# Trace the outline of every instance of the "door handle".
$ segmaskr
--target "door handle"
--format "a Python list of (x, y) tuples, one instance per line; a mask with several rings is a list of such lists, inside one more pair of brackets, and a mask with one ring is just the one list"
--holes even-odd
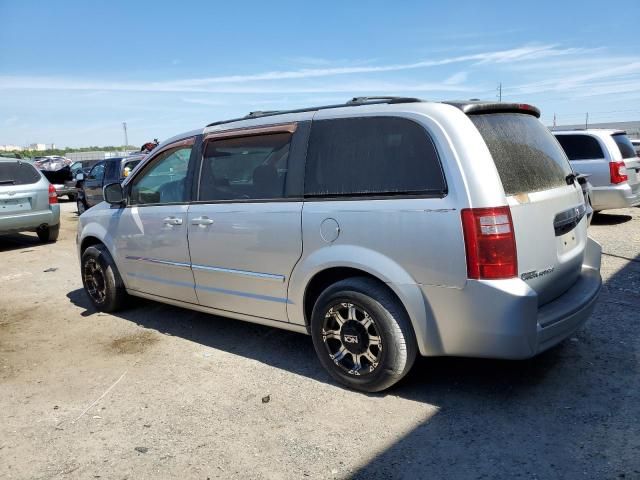
[(194, 218), (193, 218), (191, 222), (192, 225), (195, 225), (203, 227), (213, 224), (214, 222), (213, 220), (205, 216)]
[(182, 225), (183, 221), (181, 218), (177, 218), (172, 216), (171, 217), (167, 217), (163, 219), (164, 224), (169, 225)]

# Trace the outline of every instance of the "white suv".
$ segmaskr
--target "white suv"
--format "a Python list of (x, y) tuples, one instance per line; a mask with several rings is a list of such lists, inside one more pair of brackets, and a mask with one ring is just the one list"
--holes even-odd
[(124, 305), (129, 294), (192, 309), (310, 334), (321, 363), (335, 379), (353, 388), (377, 392), (397, 382), (409, 370), (417, 354), (428, 356), (450, 355), (517, 359), (530, 357), (564, 340), (583, 324), (594, 307), (601, 286), (599, 245), (588, 237), (583, 193), (559, 144), (539, 120), (539, 111), (530, 105), (480, 102), (427, 102), (402, 98), (357, 98), (345, 104), (283, 112), (259, 112), (240, 119), (221, 122), (172, 138), (153, 150), (124, 182), (104, 186), (105, 200), (79, 217), (78, 244), (84, 286), (95, 307), (109, 312)]
[(577, 173), (589, 175), (588, 179), (592, 186), (591, 199), (593, 210), (597, 212), (602, 210), (622, 208), (640, 205), (640, 160), (631, 142), (624, 131), (608, 129), (589, 129), (585, 130), (555, 131), (553, 132), (565, 151), (573, 168)]

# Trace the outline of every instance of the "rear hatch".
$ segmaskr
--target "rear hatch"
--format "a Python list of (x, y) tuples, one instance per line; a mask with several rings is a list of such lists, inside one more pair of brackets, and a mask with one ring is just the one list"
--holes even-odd
[(538, 295), (539, 305), (543, 305), (561, 295), (574, 284), (581, 272), (587, 237), (586, 209), (581, 188), (575, 178), (571, 167), (563, 150), (550, 132), (538, 119), (537, 110), (526, 110), (521, 111), (467, 112), (488, 146), (499, 174), (511, 211), (516, 241), (518, 268), (518, 274)]
[(26, 162), (19, 161), (11, 162), (0, 161), (0, 217), (16, 215), (36, 210), (40, 210), (48, 208), (48, 187), (44, 186), (40, 183), (42, 179), (39, 173), (33, 166)]
[(627, 181), (631, 188), (634, 195), (637, 195), (640, 189), (640, 159), (638, 156), (632, 143), (624, 132), (616, 133), (611, 135), (616, 144), (620, 152), (626, 168), (628, 180)]
[(54, 169), (46, 170), (41, 170), (43, 174), (48, 180), (52, 184), (64, 185), (68, 181), (72, 181), (73, 177), (69, 166), (62, 166), (61, 168), (53, 170)]

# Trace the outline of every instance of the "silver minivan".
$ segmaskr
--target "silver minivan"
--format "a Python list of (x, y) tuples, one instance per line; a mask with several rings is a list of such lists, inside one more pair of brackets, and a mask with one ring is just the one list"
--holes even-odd
[(590, 197), (594, 211), (631, 207), (640, 205), (640, 161), (632, 143), (624, 131), (611, 129), (589, 129), (587, 130), (570, 130), (553, 132), (567, 155), (572, 166), (577, 173), (589, 175), (588, 179), (592, 186)]
[(539, 120), (539, 111), (530, 105), (480, 102), (428, 102), (410, 98), (363, 97), (338, 105), (280, 112), (254, 112), (241, 119), (215, 123), (164, 142), (122, 183), (106, 185), (105, 201), (80, 216), (77, 238), (83, 284), (95, 307), (111, 312), (126, 304), (127, 294), (214, 314), (310, 334), (321, 363), (335, 379), (354, 389), (380, 392), (402, 378), (411, 367), (417, 354), (526, 359), (562, 341), (580, 327), (591, 313), (601, 288), (599, 245), (587, 236), (586, 208), (580, 186), (558, 142)]

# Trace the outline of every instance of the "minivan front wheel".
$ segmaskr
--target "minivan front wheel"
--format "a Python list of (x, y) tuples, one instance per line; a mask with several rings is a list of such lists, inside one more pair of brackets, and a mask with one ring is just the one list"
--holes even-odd
[(312, 315), (311, 330), (314, 347), (322, 364), (336, 380), (353, 389), (370, 392), (375, 392), (383, 390), (398, 382), (410, 369), (415, 359), (417, 347), (414, 334), (407, 315), (397, 299), (386, 287), (373, 279), (362, 277), (356, 277), (337, 282), (322, 293), (316, 302)]
[(86, 293), (93, 304), (98, 310), (106, 312), (112, 312), (118, 310), (123, 304), (127, 297), (127, 294), (122, 279), (112, 258), (107, 249), (102, 245), (94, 245), (87, 248), (83, 253), (81, 259), (81, 270), (83, 285)]

